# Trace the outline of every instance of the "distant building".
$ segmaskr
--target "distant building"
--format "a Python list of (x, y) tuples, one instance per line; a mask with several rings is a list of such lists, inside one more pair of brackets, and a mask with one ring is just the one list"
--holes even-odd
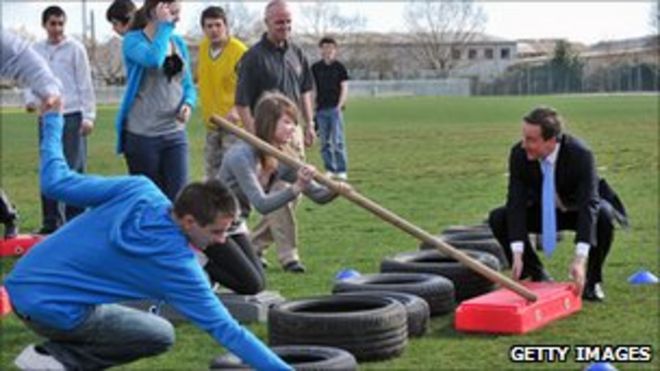
[[(450, 41), (437, 44), (437, 52), (443, 56), (444, 70), (433, 69), (424, 58), (419, 58), (423, 46), (406, 33), (380, 33), (363, 32), (341, 35), (338, 39), (340, 46), (340, 58), (344, 61), (352, 77), (359, 79), (409, 79), (451, 77), (469, 77), (481, 79), (493, 79), (517, 59), (517, 44), (515, 40), (508, 40), (484, 34), (474, 34), (468, 42)], [(299, 35), (297, 40), (312, 59), (319, 58), (316, 38), (310, 35)]]
[(618, 64), (621, 65), (635, 65), (640, 64), (657, 65), (660, 54), (660, 36), (655, 35), (651, 36), (613, 41), (599, 42), (580, 54), (581, 58), (586, 61), (589, 68), (597, 68), (606, 65)]
[(551, 63), (555, 55), (555, 50), (558, 40), (519, 40), (518, 51), (519, 58), (499, 77), (491, 83), (486, 82), (477, 88), (478, 94), (538, 94), (557, 93), (643, 91), (660, 91), (660, 38), (656, 35), (643, 37), (600, 42), (590, 46), (568, 43), (578, 63), (558, 64)]
[(494, 79), (504, 71), (519, 58), (518, 43), (514, 40), (510, 40), (483, 34), (479, 34), (460, 49), (453, 50), (452, 58), (460, 61), (456, 68), (450, 72), (450, 76), (459, 77), (475, 77), (482, 81), (489, 81)]
[(554, 52), (557, 43), (561, 41), (568, 41), (572, 51), (581, 52), (587, 49), (587, 46), (581, 43), (575, 43), (559, 38), (546, 38), (542, 39), (517, 39), (518, 58), (523, 59), (552, 56)]
[[(610, 66), (614, 63), (621, 64), (637, 64), (641, 63), (652, 64), (657, 64), (660, 51), (660, 38), (656, 35), (643, 37), (601, 42), (588, 46), (577, 43), (570, 43), (572, 51), (577, 53), (580, 59), (585, 63), (585, 67), (589, 69), (606, 65)], [(561, 39), (548, 39), (546, 40), (518, 40), (519, 57), (515, 65), (539, 65), (545, 63), (553, 58), (555, 45)]]

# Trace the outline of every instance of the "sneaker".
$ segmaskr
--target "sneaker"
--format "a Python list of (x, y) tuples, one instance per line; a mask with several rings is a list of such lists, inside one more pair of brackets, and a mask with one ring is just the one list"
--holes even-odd
[(225, 354), (217, 357), (212, 360), (210, 364), (210, 370), (235, 370), (248, 369), (239, 357), (230, 352)]
[(303, 265), (298, 261), (294, 261), (287, 263), (283, 268), (285, 272), (296, 273), (305, 273), (306, 269), (304, 265)]
[(65, 366), (48, 353), (43, 347), (32, 344), (24, 349), (15, 360), (14, 363), (20, 370), (31, 370), (54, 371), (65, 371)]
[(260, 263), (263, 269), (267, 269), (269, 266), (269, 264), (267, 260), (264, 256), (259, 256)]
[(587, 283), (584, 290), (582, 297), (583, 299), (594, 302), (602, 302), (605, 298), (605, 294), (603, 289), (601, 283)]
[(334, 173), (330, 171), (326, 171), (325, 174), (326, 177), (331, 178), (331, 179), (335, 177), (335, 173)]
[(342, 172), (335, 174), (335, 178), (342, 181), (346, 181), (348, 179), (347, 174), (346, 172)]

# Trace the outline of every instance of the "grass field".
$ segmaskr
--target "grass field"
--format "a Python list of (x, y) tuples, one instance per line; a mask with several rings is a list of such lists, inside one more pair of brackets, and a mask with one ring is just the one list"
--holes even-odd
[[(450, 98), (397, 98), (352, 100), (346, 112), (350, 180), (356, 189), (375, 201), (433, 233), (451, 224), (470, 224), (482, 221), (490, 209), (503, 203), (505, 195), (508, 150), (519, 137), (521, 117), (537, 104), (553, 105), (567, 118), (569, 131), (585, 139), (595, 152), (599, 171), (618, 191), (629, 211), (633, 227), (627, 232), (618, 230), (605, 270), (607, 300), (605, 304), (586, 303), (580, 313), (523, 336), (467, 335), (453, 330), (453, 315), (434, 318), (428, 336), (411, 341), (402, 357), (386, 362), (360, 364), (362, 369), (581, 369), (585, 364), (512, 364), (507, 355), (513, 344), (646, 344), (654, 346), (653, 364), (615, 364), (619, 369), (660, 368), (658, 358), (660, 306), (658, 286), (630, 286), (625, 279), (638, 269), (647, 268), (660, 275), (658, 240), (658, 96), (649, 96), (577, 96)], [(351, 267), (363, 273), (377, 272), (381, 259), (389, 254), (417, 249), (415, 240), (344, 200), (320, 207), (307, 200), (297, 209), (303, 259), (310, 271), (302, 277), (286, 274), (272, 264), (268, 272), (269, 288), (291, 298), (330, 293), (333, 276), (340, 268)], [(23, 229), (29, 231), (39, 228), (39, 207), (37, 183), (37, 149), (35, 117), (14, 111), (2, 113), (2, 186), (21, 210)], [(213, 356), (224, 351), (207, 335), (188, 324), (177, 326), (177, 343), (174, 350), (162, 356), (137, 362), (123, 368), (129, 370), (204, 370)], [(104, 174), (124, 174), (126, 169), (122, 158), (114, 155), (114, 108), (100, 108), (97, 128), (89, 142), (89, 171)], [(11, 315), (2, 320), (0, 369), (12, 369), (11, 360), (27, 344), (37, 339)], [(190, 125), (192, 178), (201, 178), (203, 129), (195, 116)], [(572, 235), (562, 242), (553, 259), (546, 263), (555, 278), (564, 279), (573, 250)], [(310, 162), (321, 166), (317, 146), (308, 151)], [(265, 325), (250, 326), (263, 339), (267, 338)], [(5, 259), (2, 263), (3, 275), (10, 271), (13, 261)], [(275, 255), (271, 250), (269, 260), (275, 264)]]

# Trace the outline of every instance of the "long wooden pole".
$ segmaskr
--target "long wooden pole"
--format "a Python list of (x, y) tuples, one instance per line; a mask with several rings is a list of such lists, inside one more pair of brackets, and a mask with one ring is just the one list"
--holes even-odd
[[(333, 190), (352, 202), (376, 215), (383, 220), (391, 224), (425, 243), (432, 244), (442, 252), (450, 256), (491, 281), (499, 284), (515, 292), (529, 301), (536, 301), (537, 297), (534, 293), (513, 280), (475, 260), (466, 254), (381, 206), (360, 194), (350, 187), (346, 187), (343, 183), (332, 180), (321, 173), (317, 172), (314, 177), (316, 181)], [(273, 156), (287, 165), (297, 169), (306, 164), (286, 154), (252, 134), (238, 127), (221, 117), (213, 115), (210, 120), (220, 128), (233, 134), (260, 150)]]

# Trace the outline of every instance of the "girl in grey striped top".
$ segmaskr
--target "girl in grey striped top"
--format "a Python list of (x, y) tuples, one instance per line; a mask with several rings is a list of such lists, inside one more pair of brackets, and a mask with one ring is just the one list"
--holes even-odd
[[(312, 180), (317, 169), (309, 165), (304, 166), (297, 170), (280, 163), (276, 159), (244, 142), (238, 141), (226, 153), (218, 175), (221, 181), (234, 192), (240, 206), (240, 217), (229, 232), (229, 236), (225, 244), (209, 246), (204, 252), (210, 261), (204, 267), (213, 280), (231, 288), (226, 282), (240, 279), (241, 285), (235, 286), (246, 291), (262, 290), (265, 285), (263, 268), (250, 242), (246, 222), (253, 206), (262, 214), (266, 214), (283, 206), (297, 197), (301, 192), (318, 203), (326, 203), (334, 199), (338, 194)], [(261, 139), (282, 150), (291, 139), (297, 126), (298, 109), (290, 99), (279, 93), (267, 93), (260, 100), (255, 109), (255, 119), (256, 135)], [(270, 187), (279, 179), (291, 183), (290, 187), (270, 192)]]

